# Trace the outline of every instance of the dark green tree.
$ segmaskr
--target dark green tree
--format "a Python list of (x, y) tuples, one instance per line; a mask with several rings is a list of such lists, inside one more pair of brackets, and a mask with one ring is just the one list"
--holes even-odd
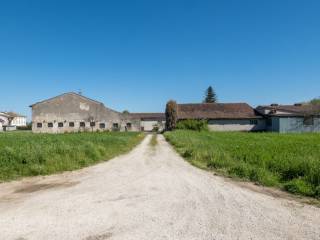
[(206, 91), (205, 94), (205, 98), (203, 102), (206, 103), (213, 103), (217, 102), (217, 96), (214, 90), (211, 86), (209, 86)]
[(165, 113), (166, 119), (166, 130), (172, 131), (171, 130), (175, 129), (177, 120), (177, 105), (175, 101), (171, 100), (167, 102), (166, 107)]

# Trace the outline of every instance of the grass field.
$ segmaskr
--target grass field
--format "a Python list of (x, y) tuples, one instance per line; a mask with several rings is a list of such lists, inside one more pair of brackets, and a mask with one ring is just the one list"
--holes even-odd
[(122, 133), (118, 132), (98, 133), (49, 134), (34, 134), (30, 132), (9, 132), (0, 134), (0, 182), (16, 179), (20, 177), (27, 176), (43, 175), (82, 168), (98, 162), (110, 159), (115, 156), (129, 151), (142, 140), (144, 134), (134, 133)]
[(204, 169), (212, 169), (226, 175), (248, 180), (262, 184), (262, 185), (279, 187), (292, 193), (320, 198), (320, 134), (286, 134), (264, 133), (216, 132), (200, 132), (184, 130), (178, 130), (171, 132), (166, 132), (165, 137), (176, 149), (180, 154), (193, 164)]

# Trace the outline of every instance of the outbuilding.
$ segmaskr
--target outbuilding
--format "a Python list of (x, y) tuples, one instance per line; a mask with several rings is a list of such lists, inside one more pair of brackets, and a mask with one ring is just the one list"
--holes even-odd
[(142, 131), (163, 130), (165, 118), (163, 113), (130, 113), (126, 111), (122, 113), (106, 107), (103, 103), (86, 97), (80, 94), (69, 92), (31, 105), (32, 111), (32, 131), (38, 133), (57, 133), (90, 131)]
[(265, 119), (252, 108), (252, 107), (245, 103), (200, 103), (198, 104), (177, 104), (177, 115), (178, 121), (187, 119), (204, 120), (208, 120), (208, 126), (209, 130), (216, 131), (260, 131), (264, 130), (266, 124)]
[(122, 126), (122, 119), (120, 113), (104, 106), (104, 104), (98, 101), (88, 98), (76, 93), (70, 92), (36, 103), (31, 105), (32, 111), (32, 131), (39, 133), (45, 132), (46, 133), (61, 133), (68, 132), (91, 131), (102, 131), (109, 130), (120, 131)]
[(320, 105), (304, 104), (284, 105), (272, 104), (268, 106), (259, 106), (255, 109), (266, 118), (266, 130), (268, 131), (284, 133), (314, 132), (320, 132)]

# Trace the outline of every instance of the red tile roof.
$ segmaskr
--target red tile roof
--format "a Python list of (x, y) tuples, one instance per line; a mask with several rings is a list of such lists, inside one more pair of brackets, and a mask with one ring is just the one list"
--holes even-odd
[(178, 119), (245, 119), (260, 118), (261, 116), (256, 113), (252, 107), (245, 103), (203, 103), (199, 104), (178, 104), (177, 111)]

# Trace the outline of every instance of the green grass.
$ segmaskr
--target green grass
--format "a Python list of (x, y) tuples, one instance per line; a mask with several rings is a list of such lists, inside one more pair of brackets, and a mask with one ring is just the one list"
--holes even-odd
[(158, 143), (157, 139), (157, 135), (158, 134), (154, 133), (153, 132), (152, 137), (149, 144), (151, 145), (149, 146), (155, 147), (157, 144)]
[(102, 161), (110, 159), (117, 155), (127, 152), (139, 143), (143, 139), (143, 134), (135, 133), (110, 132), (106, 133), (83, 133), (61, 134), (35, 134), (28, 132), (9, 132), (0, 134), (0, 182), (11, 180), (26, 176), (45, 175), (69, 170), (73, 170), (85, 167), (96, 163)]
[(276, 186), (292, 193), (320, 198), (320, 134), (292, 134), (258, 133), (224, 132), (199, 132), (183, 130), (178, 130), (171, 132), (166, 132), (165, 137), (176, 149), (180, 154), (193, 164), (204, 169), (212, 169), (223, 174), (234, 177), (252, 181), (267, 186)]

